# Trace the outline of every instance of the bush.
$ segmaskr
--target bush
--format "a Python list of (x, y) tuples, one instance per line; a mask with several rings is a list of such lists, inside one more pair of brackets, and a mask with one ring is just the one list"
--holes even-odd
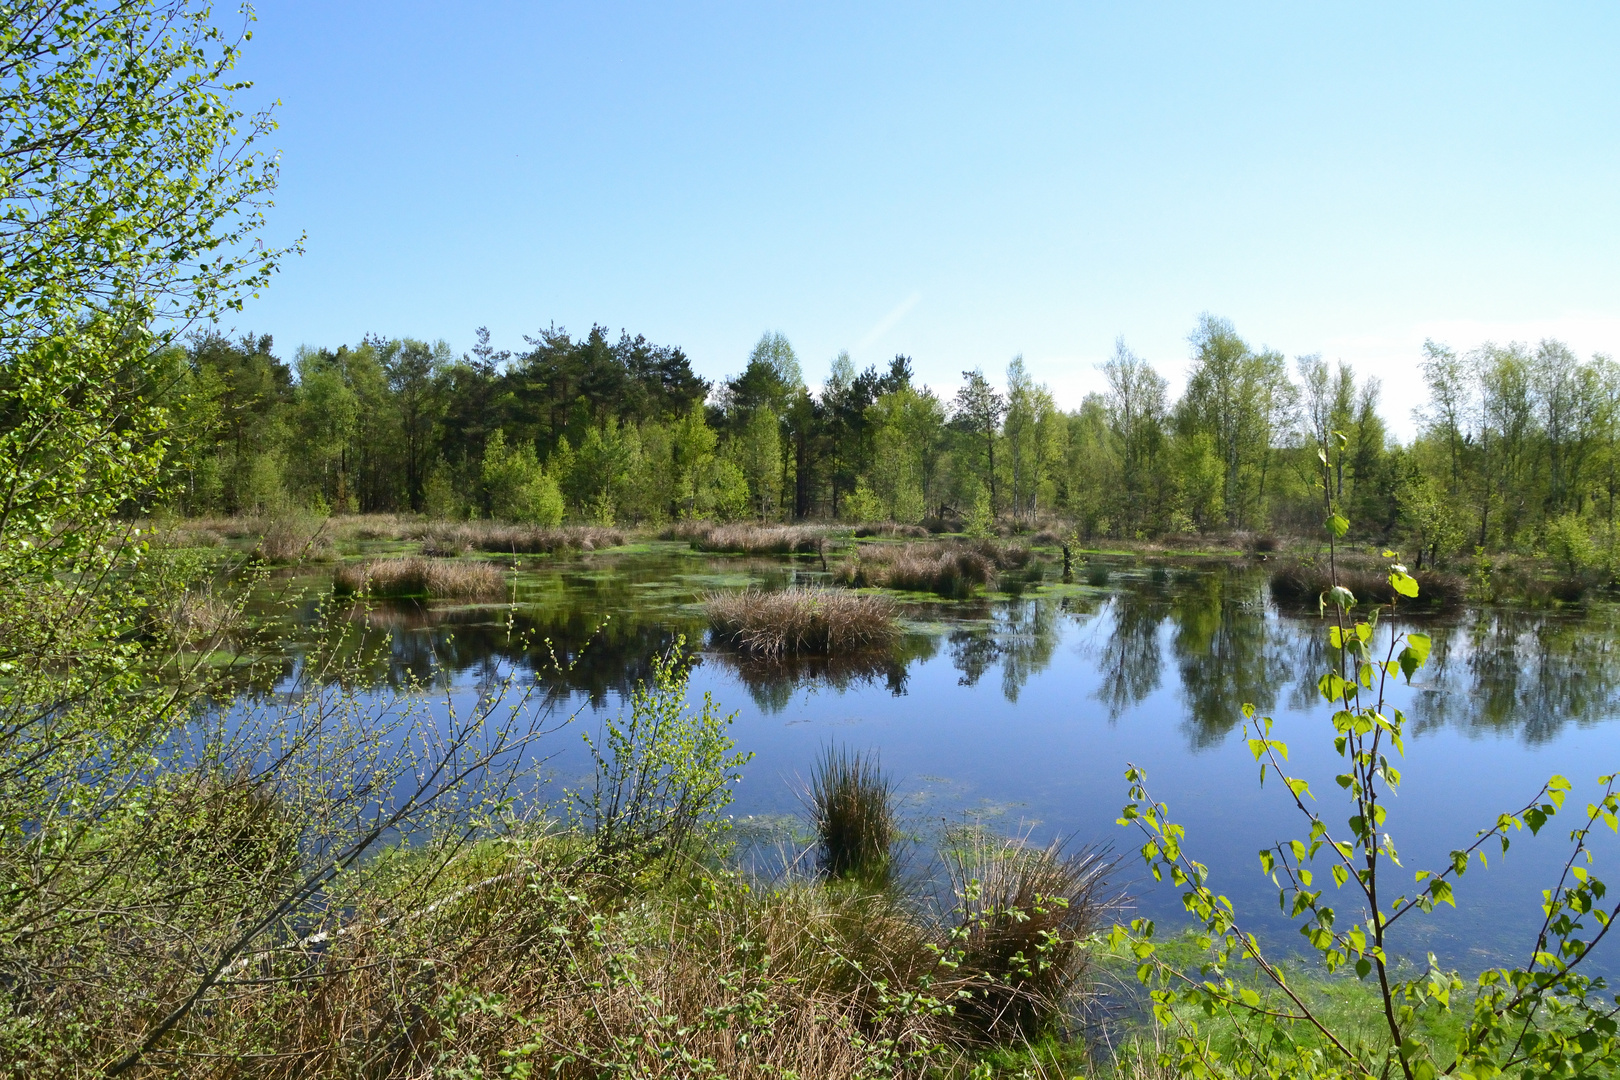
[(324, 521), (289, 517), (274, 519), (264, 527), (263, 535), (254, 550), (255, 556), (267, 563), (286, 564), (325, 560), (334, 556), (335, 548)]
[(1584, 522), (1575, 514), (1565, 514), (1548, 522), (1545, 532), (1545, 541), (1547, 552), (1564, 570), (1567, 575), (1574, 577), (1590, 569), (1599, 561), (1597, 549)]
[(830, 590), (796, 587), (773, 592), (751, 589), (736, 593), (710, 593), (704, 602), (713, 631), (722, 639), (755, 656), (769, 658), (798, 653), (839, 654), (890, 648), (900, 634), (894, 605), (883, 596), (858, 596)]
[(557, 481), (542, 468), (531, 445), (508, 446), (503, 432), (497, 430), (487, 443), (481, 470), (481, 477), (493, 516), (502, 520), (551, 527), (560, 525), (564, 512), (563, 498)]
[(725, 826), (719, 817), (731, 801), (731, 788), (740, 778), (740, 769), (753, 755), (733, 753), (734, 742), (725, 734), (736, 713), (723, 717), (707, 692), (698, 711), (689, 709), (686, 696), (689, 662), (683, 654), (684, 639), (679, 639), (666, 655), (654, 659), (652, 684), (640, 683), (632, 694), (630, 715), (605, 722), (599, 743), (585, 737), (596, 769), (592, 790), (574, 794), (574, 816), (591, 838), (597, 856), (608, 861), (628, 857), (647, 862), (674, 853), (696, 854), (710, 845)]

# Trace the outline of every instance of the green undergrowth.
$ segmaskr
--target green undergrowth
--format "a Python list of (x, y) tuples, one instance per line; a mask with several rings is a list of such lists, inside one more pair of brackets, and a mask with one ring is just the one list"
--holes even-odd
[[(1381, 1000), (1376, 980), (1364, 980), (1347, 973), (1330, 973), (1298, 957), (1275, 964), (1288, 986), (1330, 1030), (1376, 1058), (1390, 1048), (1389, 1030), (1381, 1021)], [(1152, 1055), (1152, 1048), (1176, 1038), (1175, 1024), (1165, 1026), (1151, 1015), (1150, 1005), (1137, 981), (1138, 960), (1131, 952), (1104, 946), (1098, 952), (1098, 966), (1106, 976), (1106, 994), (1118, 1018), (1106, 1041), (1120, 1049), (1112, 1069), (1127, 1069), (1134, 1058)], [(1229, 1011), (1205, 1009), (1182, 1001), (1172, 1007), (1178, 1023), (1196, 1024), (1200, 1040), (1223, 1061), (1240, 1057), (1247, 1031)], [(1464, 1033), (1471, 1005), (1462, 991), (1456, 991), (1449, 1011), (1432, 1010), (1418, 1013), (1411, 1035), (1438, 1046), (1454, 1044)], [(1190, 930), (1177, 937), (1169, 937), (1157, 944), (1157, 959), (1196, 983), (1207, 977), (1205, 966), (1217, 960)], [(1219, 969), (1237, 986), (1254, 993), (1259, 1007), (1279, 1011), (1291, 1010), (1292, 1002), (1249, 962), (1239, 961)], [(1303, 1027), (1294, 1033), (1303, 1047), (1322, 1051), (1327, 1045), (1319, 1034)], [(1401, 978), (1410, 978), (1420, 972), (1410, 961), (1401, 960), (1393, 968)]]

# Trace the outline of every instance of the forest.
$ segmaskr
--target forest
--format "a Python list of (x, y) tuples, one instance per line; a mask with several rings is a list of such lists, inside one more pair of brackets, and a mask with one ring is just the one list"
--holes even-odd
[[(556, 326), (528, 339), (525, 352), (495, 351), (481, 328), (472, 351), (457, 358), (446, 343), (373, 336), (337, 349), (299, 347), (290, 364), (276, 357), (270, 336), (197, 334), (171, 355), (174, 432), (167, 454), (176, 511), (186, 515), (412, 511), (446, 519), (485, 517), (531, 523), (652, 524), (678, 519), (998, 522), (1014, 530), (1061, 518), (1086, 539), (1220, 532), (1302, 534), (1320, 525), (1319, 454), (1329, 457), (1334, 494), (1364, 540), (1402, 544), (1428, 562), (1477, 548), (1552, 551), (1571, 561), (1591, 560), (1612, 547), (1620, 424), (1620, 366), (1602, 354), (1583, 361), (1561, 343), (1485, 345), (1464, 354), (1430, 341), (1419, 359), (1429, 399), (1383, 400), (1381, 383), (1314, 355), (1294, 358), (1251, 346), (1228, 321), (1205, 314), (1192, 334), (1185, 392), (1172, 401), (1165, 376), (1120, 340), (1103, 369), (1107, 387), (1066, 412), (1015, 356), (997, 386), (982, 370), (967, 371), (954, 391), (919, 385), (906, 355), (860, 371), (841, 353), (820, 389), (808, 387), (792, 344), (780, 332), (763, 334), (737, 375), (711, 384), (697, 375), (683, 350), (595, 327), (578, 339)], [(1406, 445), (1390, 435), (1384, 409), (1418, 410), (1418, 436)]]

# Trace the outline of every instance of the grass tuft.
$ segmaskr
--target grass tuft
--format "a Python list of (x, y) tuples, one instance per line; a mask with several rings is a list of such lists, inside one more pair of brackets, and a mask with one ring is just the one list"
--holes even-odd
[(267, 563), (283, 564), (325, 560), (334, 557), (335, 551), (334, 544), (323, 522), (292, 518), (277, 518), (263, 526), (263, 534), (254, 550), (255, 556)]
[[(1397, 600), (1402, 604), (1430, 607), (1460, 605), (1466, 597), (1467, 583), (1457, 575), (1440, 572), (1418, 572), (1419, 594), (1415, 600), (1397, 596), (1388, 581), (1388, 570), (1382, 567), (1341, 559), (1338, 566), (1338, 583), (1350, 590), (1359, 603), (1385, 604)], [(1270, 586), (1273, 597), (1279, 603), (1316, 606), (1322, 594), (1330, 590), (1334, 584), (1325, 562), (1302, 561), (1284, 563), (1271, 572)]]
[(623, 545), (626, 535), (618, 529), (580, 525), (553, 528), (486, 521), (475, 521), (453, 524), (435, 523), (417, 531), (425, 555), (451, 557), (474, 551), (514, 554), (554, 554), (567, 551), (590, 551)]
[(877, 886), (887, 882), (892, 872), (892, 848), (896, 835), (893, 783), (882, 774), (877, 753), (852, 752), (828, 745), (813, 768), (808, 793), (812, 824), (818, 843), (821, 870), (830, 877), (854, 879)]
[(1059, 843), (1040, 849), (1015, 839), (993, 839), (977, 833), (947, 858), (958, 902), (960, 971), (969, 978), (967, 993), (956, 1009), (958, 1019), (979, 1037), (996, 1042), (1034, 1038), (1051, 1031), (1088, 969), (1090, 958), (1085, 939), (1111, 922), (1120, 895), (1109, 879), (1118, 861), (1090, 848), (1065, 856)]
[(497, 567), (487, 562), (454, 562), (416, 557), (404, 557), (347, 564), (338, 570), (334, 579), (334, 590), (341, 594), (364, 595), (376, 598), (480, 599), (487, 600), (504, 598), (507, 590), (505, 578)]
[(883, 597), (854, 595), (824, 589), (792, 588), (771, 592), (754, 589), (733, 593), (710, 593), (704, 601), (711, 625), (718, 636), (757, 657), (770, 658), (799, 653), (838, 654), (890, 648), (900, 634), (894, 604)]
[(729, 524), (716, 524), (704, 522), (680, 522), (660, 534), (664, 539), (686, 539), (694, 550), (746, 554), (817, 554), (830, 531), (825, 528), (812, 526), (762, 525), (745, 523)]
[(842, 563), (835, 572), (835, 580), (854, 587), (877, 587), (908, 591), (927, 592), (949, 599), (965, 599), (990, 582), (998, 572), (1026, 567), (1032, 554), (1024, 547), (1006, 547), (992, 541), (974, 543), (937, 543), (875, 544), (859, 546), (854, 559)]

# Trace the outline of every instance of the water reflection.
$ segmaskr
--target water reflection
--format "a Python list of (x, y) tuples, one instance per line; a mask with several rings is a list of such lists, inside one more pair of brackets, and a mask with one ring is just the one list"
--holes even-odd
[[(1317, 707), (1315, 676), (1331, 662), (1319, 619), (1281, 612), (1268, 602), (1264, 574), (1251, 567), (1223, 566), (1174, 574), (1117, 573), (1112, 591), (1071, 590), (979, 605), (920, 604), (903, 609), (910, 629), (894, 652), (880, 657), (760, 663), (708, 641), (700, 600), (708, 589), (786, 585), (796, 570), (777, 562), (661, 556), (562, 565), (520, 575), (515, 605), (445, 606), (404, 603), (335, 608), (327, 601), (296, 604), (284, 630), (286, 651), (240, 690), (264, 693), (289, 675), (297, 656), (322, 651), (346, 660), (346, 674), (378, 686), (437, 685), (494, 677), (504, 667), (528, 671), (552, 701), (579, 696), (600, 708), (651, 675), (651, 660), (682, 638), (732, 674), (764, 714), (779, 713), (807, 686), (841, 692), (872, 685), (903, 697), (925, 664), (943, 652), (958, 685), (971, 688), (994, 676), (1006, 702), (1017, 703), (1031, 681), (1053, 666), (1068, 625), (1089, 624), (1078, 651), (1091, 670), (1088, 692), (1117, 723), (1164, 689), (1177, 694), (1183, 738), (1195, 750), (1218, 744), (1240, 722), (1242, 704), (1306, 711)], [(1441, 728), (1515, 735), (1532, 745), (1552, 739), (1567, 725), (1595, 724), (1620, 712), (1620, 666), (1615, 607), (1601, 604), (1585, 610), (1490, 610), (1422, 620), (1435, 646), (1408, 708), (1415, 735)]]
[(977, 621), (948, 633), (951, 662), (959, 674), (958, 685), (973, 687), (993, 668), (1000, 667), (1002, 694), (1009, 703), (1017, 703), (1020, 692), (1030, 679), (1049, 667), (1060, 639), (1059, 628), (1064, 616), (1084, 616), (1096, 611), (1096, 603), (1073, 597), (1016, 599), (979, 613)]
[(840, 693), (862, 686), (882, 686), (895, 698), (906, 694), (913, 665), (934, 658), (938, 651), (940, 641), (934, 634), (906, 634), (893, 654), (881, 655), (787, 657), (769, 660), (753, 657), (723, 644), (714, 644), (705, 657), (732, 671), (761, 712), (770, 715), (782, 712), (800, 690), (809, 687), (824, 687)]
[(1615, 646), (1616, 611), (1607, 605), (1586, 611), (1570, 613), (1503, 610), (1468, 613), (1459, 625), (1425, 626), (1435, 642), (1430, 662), (1420, 681), (1423, 688), (1411, 707), (1415, 730), (1420, 731), (1442, 726), (1458, 727), (1474, 733), (1514, 733), (1529, 744), (1546, 743), (1568, 724), (1590, 725), (1620, 713), (1620, 657)]

